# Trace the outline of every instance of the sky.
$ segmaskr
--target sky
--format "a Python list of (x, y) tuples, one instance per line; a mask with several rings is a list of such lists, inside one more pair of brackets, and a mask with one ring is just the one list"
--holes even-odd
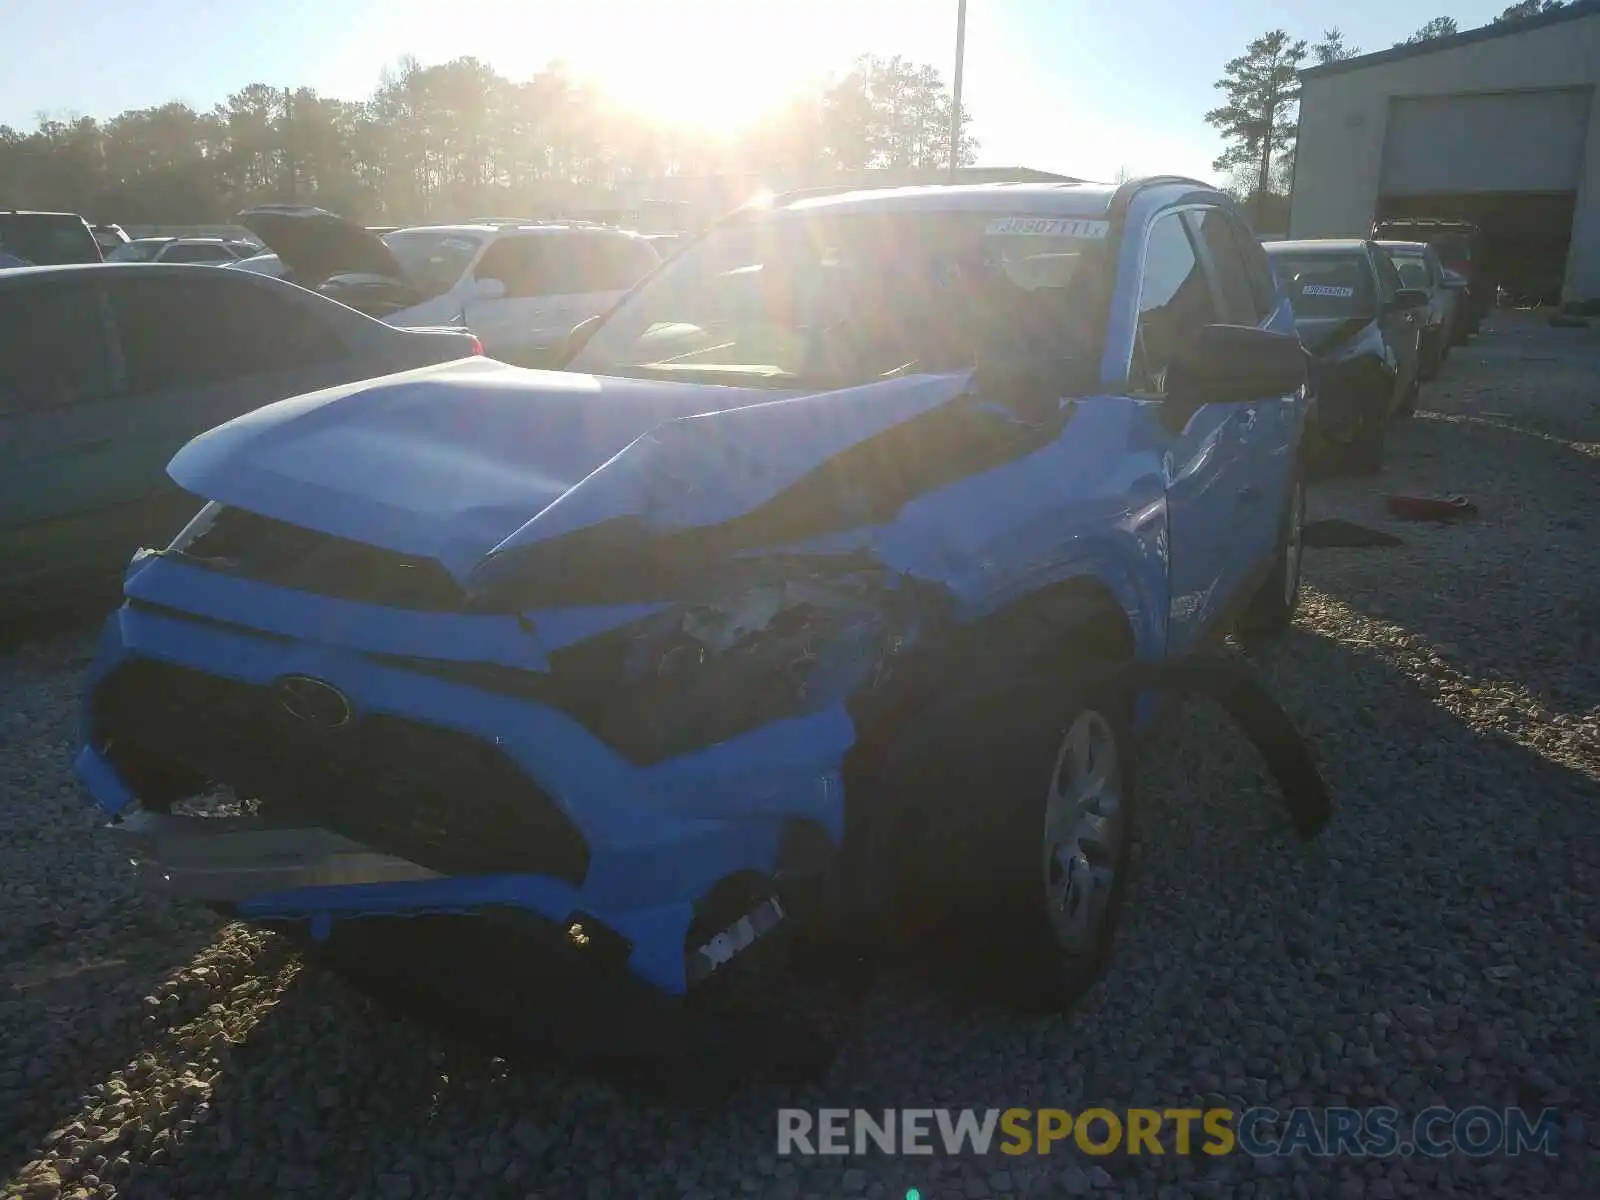
[[(7, 5), (0, 89), (0, 124), (32, 129), (40, 114), (107, 116), (179, 99), (203, 111), (250, 82), (303, 86), (348, 100), (368, 96), (383, 69), (409, 52), (427, 64), (473, 54), (510, 78), (527, 78), (553, 59), (563, 59), (626, 102), (673, 119), (716, 127), (736, 125), (861, 53), (898, 54), (952, 71), (957, 0), (699, 0), (479, 0), (458, 7), (429, 0), (278, 0), (266, 6), (230, 0), (143, 0), (133, 21), (119, 0), (53, 0)], [(1224, 6), (1142, 0), (1091, 5), (1072, 0), (968, 0), (964, 90), (982, 165), (1030, 167), (1108, 181), (1120, 171), (1216, 177), (1210, 165), (1222, 147), (1202, 116), (1219, 102), (1214, 81), (1252, 38), (1276, 27), (1315, 42), (1333, 19), (1334, 6), (1298, 0), (1233, 0)], [(1388, 48), (1437, 15), (1449, 14), (1465, 29), (1488, 23), (1509, 0), (1346, 0), (1335, 9), (1347, 42), (1368, 51)]]

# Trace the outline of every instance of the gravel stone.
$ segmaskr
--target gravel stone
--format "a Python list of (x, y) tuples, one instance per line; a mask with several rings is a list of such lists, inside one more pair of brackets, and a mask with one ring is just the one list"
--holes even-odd
[[(1600, 330), (1554, 330), (1514, 314), (1498, 314), (1424, 391), (1419, 415), (1395, 428), (1384, 476), (1316, 484), (1310, 515), (1341, 517), (1397, 534), (1400, 547), (1306, 550), (1304, 606), (1292, 632), (1254, 659), (1312, 744), (1336, 793), (1337, 817), (1318, 843), (1296, 844), (1254, 751), (1209, 706), (1194, 703), (1147, 751), (1130, 907), (1107, 978), (1071, 1014), (1025, 1019), (974, 1004), (896, 964), (838, 1007), (841, 1050), (825, 1077), (802, 1085), (751, 1085), (717, 1108), (683, 1108), (636, 1087), (551, 1063), (509, 1064), (457, 1033), (395, 1016), (300, 959), (285, 941), (143, 887), (102, 838), (70, 771), (82, 676), (97, 640), (92, 627), (45, 634), (0, 649), (0, 1196), (3, 1200), (298, 1195), (407, 1200), (444, 1196), (679, 1197), (925, 1196), (1328, 1197), (1594, 1197), (1600, 1173), (1600, 945), (1593, 916), (1600, 871), (1600, 553)], [(776, 1108), (1196, 1105), (1553, 1106), (1564, 1130), (1560, 1157), (1345, 1160), (1115, 1155), (1090, 1162), (1063, 1145), (1050, 1158), (776, 1158)], [(1384, 491), (1468, 494), (1482, 515), (1459, 525), (1405, 524), (1384, 514)]]

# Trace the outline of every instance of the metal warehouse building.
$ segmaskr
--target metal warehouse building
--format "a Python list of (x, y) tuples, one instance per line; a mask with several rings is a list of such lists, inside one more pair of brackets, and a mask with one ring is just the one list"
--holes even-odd
[(1600, 0), (1585, 0), (1549, 14), (1311, 68), (1303, 72), (1300, 124), (1291, 203), (1290, 237), (1365, 236), (1374, 220), (1397, 215), (1475, 220), (1485, 235), (1484, 271), (1496, 282), (1560, 282), (1563, 299), (1600, 299), (1600, 76)]

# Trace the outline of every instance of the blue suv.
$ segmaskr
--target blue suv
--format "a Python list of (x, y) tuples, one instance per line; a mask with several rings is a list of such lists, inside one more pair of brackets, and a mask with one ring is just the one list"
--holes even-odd
[[(134, 860), (179, 893), (319, 941), (406, 947), (443, 921), (447, 948), (492, 943), (497, 971), (526, 970), (521, 1001), (558, 993), (608, 1025), (613, 1046), (659, 1027), (616, 1017), (625, 1001), (676, 1013), (723, 989), (780, 934), (958, 927), (1005, 955), (1030, 997), (1057, 1004), (1091, 982), (1110, 947), (1129, 861), (1136, 736), (1158, 710), (1152, 700), (1225, 633), (1272, 634), (1291, 621), (1299, 585), (1307, 358), (1264, 253), (1227, 196), (1194, 180), (1165, 177), (1117, 185), (1027, 183), (794, 193), (732, 213), (570, 337), (561, 370), (530, 371), (478, 358), (318, 392), (262, 408), (196, 438), (168, 470), (204, 506), (168, 547), (136, 555), (89, 678), (76, 769)], [(1316, 779), (1295, 818), (1308, 837), (1327, 816)], [(1286, 734), (1268, 719), (1262, 751), (1281, 764)]]

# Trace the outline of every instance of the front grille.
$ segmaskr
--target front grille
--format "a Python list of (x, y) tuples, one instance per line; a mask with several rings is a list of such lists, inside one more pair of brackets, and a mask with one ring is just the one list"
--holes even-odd
[(466, 607), (467, 597), (446, 570), (434, 560), (400, 554), (355, 541), (325, 534), (239, 509), (224, 507), (211, 526), (182, 552), (182, 558), (193, 564), (279, 586), (326, 596), (414, 610), (459, 611)]
[(263, 816), (312, 822), (379, 850), (447, 874), (542, 873), (582, 885), (590, 857), (585, 839), (554, 801), (497, 748), (466, 734), (381, 714), (366, 715), (339, 729), (320, 729), (288, 714), (269, 689), (162, 663), (136, 662), (118, 669), (95, 692), (94, 733), (112, 761), (164, 762), (258, 801)]

